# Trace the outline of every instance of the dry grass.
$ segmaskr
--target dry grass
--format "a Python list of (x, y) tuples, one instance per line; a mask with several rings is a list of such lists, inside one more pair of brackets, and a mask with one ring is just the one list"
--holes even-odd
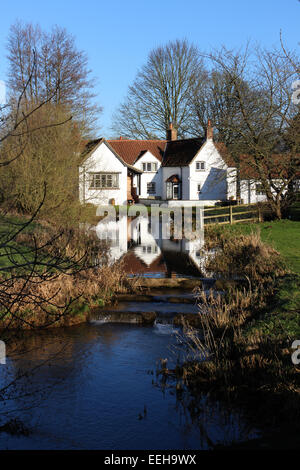
[(26, 328), (68, 325), (79, 323), (86, 320), (90, 306), (99, 303), (103, 304), (108, 302), (115, 293), (123, 293), (134, 288), (133, 284), (128, 280), (122, 269), (121, 265), (99, 267), (98, 268), (83, 270), (73, 274), (60, 273), (47, 280), (39, 282), (35, 279), (31, 281), (22, 278), (17, 280), (11, 285), (7, 285), (6, 292), (10, 300), (11, 308), (3, 311), (0, 317), (2, 327), (19, 328)]
[(234, 237), (224, 233), (207, 240), (207, 246), (217, 248), (215, 256), (209, 259), (205, 269), (216, 272), (227, 278), (238, 277), (243, 279), (247, 279), (253, 284), (270, 282), (276, 277), (284, 275), (286, 271), (284, 264), (279, 253), (272, 247), (262, 242), (259, 231), (248, 235), (242, 234)]
[[(263, 243), (258, 234), (243, 235), (233, 239), (223, 236), (214, 238), (214, 246), (218, 245), (219, 250), (214, 259), (209, 261), (211, 269), (216, 270), (229, 278), (234, 274), (247, 279), (247, 288), (233, 288), (224, 295), (218, 295), (199, 293), (199, 307), (200, 329), (195, 329), (186, 324), (181, 339), (190, 353), (190, 359), (176, 372), (195, 393), (206, 389), (220, 397), (245, 403), (255, 415), (259, 414), (261, 419), (292, 420), (299, 411), (300, 400), (298, 370), (291, 362), (290, 352), (280, 339), (272, 339), (256, 331), (246, 335), (244, 330), (252, 320), (260, 315), (273, 295), (276, 282), (285, 272), (280, 256), (275, 250)], [(283, 398), (288, 401), (278, 409)]]
[(67, 325), (85, 321), (91, 304), (102, 305), (110, 301), (114, 294), (136, 290), (135, 281), (128, 279), (120, 263), (113, 266), (108, 265), (108, 247), (106, 243), (100, 241), (95, 232), (88, 230), (88, 227), (77, 228), (71, 227), (62, 229), (52, 223), (39, 221), (37, 225), (17, 235), (14, 240), (13, 255), (6, 258), (8, 274), (4, 274), (0, 281), (0, 327), (25, 328)]
[(82, 229), (74, 228), (64, 228), (51, 224), (43, 223), (40, 229), (32, 234), (22, 232), (15, 237), (15, 242), (30, 247), (35, 246), (36, 241), (38, 240), (38, 247), (42, 247), (42, 250), (52, 256), (66, 257), (68, 259), (82, 259), (85, 257), (86, 261), (93, 265), (93, 258), (101, 257), (105, 260), (107, 249), (106, 244), (97, 238), (96, 233)]

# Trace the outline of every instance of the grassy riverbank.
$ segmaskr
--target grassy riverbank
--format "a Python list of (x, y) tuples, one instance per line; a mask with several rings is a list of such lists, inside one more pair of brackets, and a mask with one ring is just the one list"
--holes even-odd
[[(108, 266), (105, 261), (107, 254), (107, 247), (96, 238), (95, 234), (90, 236), (76, 228), (62, 230), (54, 225), (44, 221), (38, 220), (30, 222), (30, 218), (14, 215), (0, 215), (0, 289), (1, 297), (0, 320), (0, 329), (23, 329), (68, 326), (86, 321), (91, 307), (108, 304), (117, 293), (124, 293), (133, 290), (133, 282), (127, 279), (121, 265)], [(94, 267), (95, 259), (102, 261), (100, 266)]]
[(300, 274), (300, 221), (284, 219), (268, 222), (250, 224), (246, 223), (233, 225), (215, 226), (208, 231), (208, 237), (211, 234), (221, 235), (223, 233), (233, 236), (237, 236), (243, 234), (259, 233), (262, 241), (270, 245), (279, 251), (286, 263), (288, 269), (296, 273)]
[(201, 313), (201, 334), (195, 329), (187, 328), (184, 337), (189, 348), (205, 360), (189, 361), (175, 373), (185, 382), (194, 396), (205, 391), (234, 405), (242, 405), (252, 422), (272, 430), (279, 426), (290, 426), (294, 433), (295, 424), (300, 416), (299, 366), (293, 364), (291, 356), (294, 351), (291, 347), (294, 340), (300, 340), (300, 313), (299, 236), (300, 222), (283, 220), (269, 223), (226, 226), (209, 229), (205, 240), (209, 247), (219, 247), (217, 255), (209, 261), (209, 269), (219, 273), (223, 278), (230, 277), (235, 274), (244, 279), (242, 285), (229, 288), (223, 296), (207, 298), (201, 294), (199, 306)]

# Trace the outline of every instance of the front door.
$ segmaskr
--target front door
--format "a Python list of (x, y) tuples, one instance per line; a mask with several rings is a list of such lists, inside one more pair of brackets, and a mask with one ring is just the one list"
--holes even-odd
[(173, 199), (177, 199), (175, 200), (179, 199), (179, 184), (173, 184)]

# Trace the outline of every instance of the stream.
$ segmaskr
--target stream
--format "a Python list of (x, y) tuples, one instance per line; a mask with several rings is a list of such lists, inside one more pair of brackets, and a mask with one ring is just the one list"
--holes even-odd
[[(199, 413), (196, 419), (189, 411), (189, 395), (184, 393), (178, 396), (174, 382), (163, 384), (156, 374), (161, 359), (168, 359), (168, 367), (172, 368), (184, 359), (186, 352), (180, 340), (181, 328), (173, 325), (172, 319), (177, 312), (197, 315), (198, 307), (191, 291), (161, 288), (151, 291), (155, 296), (151, 302), (121, 301), (110, 309), (116, 311), (138, 312), (145, 311), (156, 312), (156, 319), (153, 325), (143, 326), (132, 323), (111, 323), (96, 315), (88, 323), (63, 329), (30, 332), (24, 330), (12, 347), (5, 366), (0, 364), (0, 388), (16, 379), (16, 387), (7, 390), (6, 400), (0, 403), (0, 424), (16, 418), (22, 425), (22, 432), (0, 430), (0, 449), (6, 449), (163, 449), (210, 449), (219, 444), (225, 445), (259, 436), (259, 430), (252, 428), (239, 410), (226, 406), (203, 395), (198, 404)], [(128, 274), (160, 278), (183, 276), (187, 278), (202, 277), (199, 247), (174, 242), (174, 252), (170, 242), (165, 246), (142, 236), (137, 240), (127, 240), (123, 251), (116, 245), (112, 247), (111, 255), (113, 262), (122, 257)], [(170, 296), (190, 300), (170, 302)]]

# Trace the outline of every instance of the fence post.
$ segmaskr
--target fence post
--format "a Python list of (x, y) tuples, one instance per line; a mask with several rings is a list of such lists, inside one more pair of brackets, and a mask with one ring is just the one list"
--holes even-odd
[(258, 222), (262, 222), (261, 211), (259, 206), (258, 209)]
[(230, 220), (230, 224), (234, 223), (233, 222), (232, 207), (232, 205), (229, 206), (230, 212), (229, 211)]

